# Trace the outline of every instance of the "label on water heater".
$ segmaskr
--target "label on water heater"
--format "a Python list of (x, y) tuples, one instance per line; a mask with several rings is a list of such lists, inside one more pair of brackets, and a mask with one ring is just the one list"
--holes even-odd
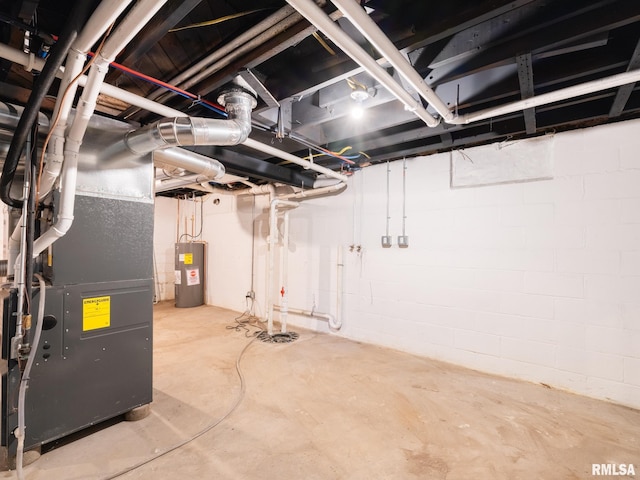
[(187, 265), (192, 265), (193, 263), (193, 253), (185, 253), (184, 256), (184, 264)]
[(199, 271), (198, 267), (194, 269), (186, 269), (186, 282), (187, 286), (191, 286), (198, 285), (200, 284)]
[(106, 328), (110, 326), (110, 296), (102, 296), (83, 299), (83, 331), (88, 331), (102, 328)]
[(176, 270), (174, 271), (175, 275), (175, 285), (179, 285), (182, 283), (181, 280), (181, 272), (180, 270)]

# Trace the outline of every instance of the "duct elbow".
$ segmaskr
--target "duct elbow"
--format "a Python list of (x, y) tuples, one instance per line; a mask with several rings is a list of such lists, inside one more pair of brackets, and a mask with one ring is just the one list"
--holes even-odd
[(243, 90), (234, 89), (225, 93), (219, 97), (218, 101), (224, 106), (228, 116), (227, 122), (234, 123), (237, 129), (239, 136), (237, 143), (244, 143), (247, 139), (251, 131), (251, 113), (257, 104), (255, 97)]
[(227, 120), (193, 117), (180, 117), (164, 119), (143, 128), (129, 132), (125, 136), (125, 144), (134, 154), (143, 155), (156, 150), (180, 146), (212, 145), (221, 146), (232, 146), (245, 142), (251, 131), (251, 113), (257, 102), (253, 96), (243, 90), (235, 90), (224, 93), (219, 99), (220, 103), (224, 105), (228, 115)]

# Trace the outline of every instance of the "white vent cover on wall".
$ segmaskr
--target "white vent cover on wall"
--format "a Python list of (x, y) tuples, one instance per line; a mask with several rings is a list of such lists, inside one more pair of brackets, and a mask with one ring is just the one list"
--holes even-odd
[(520, 141), (508, 141), (477, 147), (467, 150), (451, 151), (451, 187), (456, 188), (491, 185), (541, 180), (547, 180), (553, 178), (553, 156), (554, 134)]

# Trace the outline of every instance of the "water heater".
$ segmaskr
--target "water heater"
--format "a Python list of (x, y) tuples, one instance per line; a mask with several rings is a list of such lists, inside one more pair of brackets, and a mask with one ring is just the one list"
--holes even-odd
[(179, 308), (185, 308), (198, 306), (204, 304), (205, 264), (205, 242), (175, 243), (175, 306)]

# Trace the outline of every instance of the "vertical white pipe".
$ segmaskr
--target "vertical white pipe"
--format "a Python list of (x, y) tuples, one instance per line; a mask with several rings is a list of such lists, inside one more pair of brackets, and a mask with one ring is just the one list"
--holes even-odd
[(274, 308), (273, 293), (273, 280), (275, 264), (275, 248), (277, 240), (277, 210), (279, 206), (297, 207), (299, 203), (275, 198), (271, 201), (269, 217), (269, 227), (267, 269), (267, 287), (266, 291), (267, 297), (266, 315), (267, 319), (267, 333), (273, 336), (273, 312)]
[[(81, 32), (68, 53), (63, 76), (59, 86), (57, 99), (52, 118), (59, 118), (56, 127), (52, 133), (47, 154), (47, 160), (40, 183), (40, 199), (49, 193), (60, 173), (64, 156), (64, 136), (67, 126), (67, 122), (78, 87), (77, 83), (70, 86), (71, 81), (80, 73), (86, 60), (86, 52), (94, 45), (107, 29), (121, 14), (132, 0), (103, 0), (96, 9)], [(64, 95), (68, 87), (68, 93)]]
[(267, 317), (267, 331), (269, 335), (273, 335), (273, 277), (275, 248), (277, 232), (277, 200), (271, 201), (269, 219), (268, 253), (267, 266), (267, 309), (266, 313)]
[(336, 290), (336, 310), (335, 321), (333, 327), (339, 329), (342, 324), (342, 296), (343, 274), (343, 248), (340, 244), (337, 249), (337, 267)]
[[(78, 86), (77, 83), (70, 86), (71, 82), (82, 70), (86, 57), (84, 53), (72, 49), (67, 56), (67, 60), (65, 66), (65, 71), (59, 87), (57, 100), (52, 117), (53, 119), (58, 118), (58, 121), (51, 135), (47, 153), (47, 159), (40, 183), (39, 197), (43, 198), (49, 193), (60, 173), (64, 159), (64, 137), (67, 126), (68, 119)], [(63, 95), (69, 86), (67, 94)]]
[(288, 309), (288, 261), (289, 239), (289, 211), (285, 211), (283, 218), (283, 232), (282, 255), (282, 293), (280, 307), (281, 333), (286, 333)]
[(167, 0), (140, 0), (105, 43), (100, 54), (91, 67), (82, 95), (79, 101), (75, 117), (65, 141), (64, 154), (64, 163), (60, 187), (61, 195), (58, 216), (55, 223), (41, 236), (34, 242), (33, 251), (34, 258), (46, 249), (58, 239), (65, 235), (73, 223), (77, 177), (77, 170), (79, 150), (90, 119), (94, 112), (98, 96), (108, 70), (108, 65), (115, 57), (144, 26)]

